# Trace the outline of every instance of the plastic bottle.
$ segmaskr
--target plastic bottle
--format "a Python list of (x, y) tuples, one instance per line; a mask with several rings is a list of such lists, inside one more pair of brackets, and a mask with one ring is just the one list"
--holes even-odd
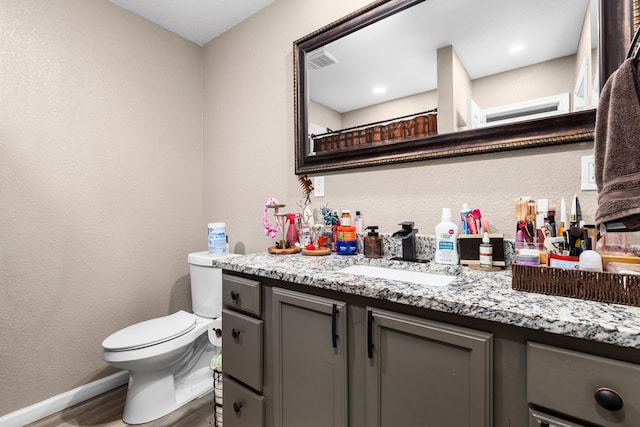
[(457, 265), (459, 261), (459, 257), (457, 247), (457, 240), (459, 229), (457, 225), (451, 221), (451, 208), (442, 208), (442, 221), (435, 227), (435, 231), (437, 243), (436, 242), (435, 262), (442, 264), (446, 264)]
[(299, 242), (298, 234), (298, 230), (296, 227), (296, 213), (291, 213), (286, 215), (286, 218), (289, 223), (287, 232), (286, 239), (290, 244), (290, 245), (294, 245)]
[(352, 225), (352, 220), (350, 212), (350, 210), (342, 210), (340, 220), (340, 226), (347, 227), (353, 226)]
[(479, 248), (479, 259), (480, 267), (487, 268), (491, 268), (493, 265), (493, 247), (490, 241), (489, 235), (485, 231), (482, 241), (482, 243)]
[(353, 223), (356, 229), (356, 233), (362, 233), (364, 229), (363, 228), (363, 219), (361, 215), (360, 211), (356, 211), (355, 217)]
[(464, 203), (461, 210), (460, 214), (461, 222), (461, 226), (462, 234), (471, 234), (468, 224), (468, 218), (467, 220), (469, 214), (472, 214), (472, 209), (470, 209), (467, 203)]

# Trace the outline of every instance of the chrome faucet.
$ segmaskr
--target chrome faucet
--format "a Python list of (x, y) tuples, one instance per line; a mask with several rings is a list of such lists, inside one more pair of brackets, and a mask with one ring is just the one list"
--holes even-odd
[(395, 232), (392, 236), (398, 238), (402, 239), (402, 257), (395, 257), (392, 259), (397, 259), (405, 261), (417, 261), (415, 253), (416, 252), (415, 248), (416, 248), (415, 236), (419, 229), (414, 228), (414, 222), (403, 222), (398, 225), (402, 225), (402, 229)]

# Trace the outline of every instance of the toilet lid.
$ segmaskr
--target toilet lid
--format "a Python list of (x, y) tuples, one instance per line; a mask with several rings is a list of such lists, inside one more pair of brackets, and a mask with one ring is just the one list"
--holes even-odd
[(195, 328), (196, 320), (195, 315), (181, 310), (173, 314), (166, 316), (148, 320), (129, 326), (114, 333), (105, 339), (102, 344), (104, 349), (114, 351), (130, 350), (149, 346), (173, 339), (186, 333)]

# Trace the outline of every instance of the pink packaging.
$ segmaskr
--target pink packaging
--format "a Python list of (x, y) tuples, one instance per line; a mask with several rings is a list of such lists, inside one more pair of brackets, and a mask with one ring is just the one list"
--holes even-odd
[(476, 218), (474, 214), (475, 212), (479, 212), (480, 211), (476, 209), (476, 210), (468, 212), (466, 215), (466, 220), (470, 235), (471, 234), (479, 234), (479, 229), (477, 221), (476, 223)]

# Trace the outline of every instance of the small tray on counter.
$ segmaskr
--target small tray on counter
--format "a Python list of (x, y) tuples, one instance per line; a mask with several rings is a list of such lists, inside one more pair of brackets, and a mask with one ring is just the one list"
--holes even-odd
[(514, 264), (512, 268), (512, 286), (514, 290), (530, 292), (610, 303), (620, 304), (640, 307), (640, 275), (628, 275), (605, 272), (599, 272), (580, 270), (571, 270), (544, 266), (546, 265), (533, 266)]
[(268, 253), (272, 254), (281, 255), (295, 254), (301, 251), (298, 247), (294, 247), (281, 249), (274, 246), (271, 247), (268, 247)]
[(324, 247), (325, 248), (321, 248), (313, 249), (314, 250), (303, 248), (301, 251), (303, 255), (314, 256), (323, 256), (331, 254), (331, 250), (330, 248)]

